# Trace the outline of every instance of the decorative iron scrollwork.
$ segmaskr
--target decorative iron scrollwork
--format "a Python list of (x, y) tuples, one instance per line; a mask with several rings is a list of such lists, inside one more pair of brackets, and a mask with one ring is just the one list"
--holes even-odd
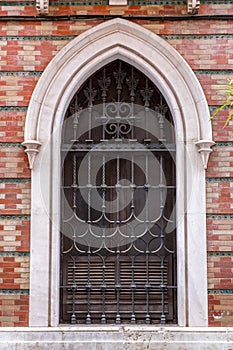
[(62, 236), (61, 255), (63, 274), (61, 285), (63, 309), (62, 320), (71, 323), (117, 323), (125, 322), (136, 323), (159, 323), (173, 322), (176, 317), (175, 304), (171, 306), (176, 295), (176, 279), (173, 266), (176, 256), (175, 231), (175, 168), (174, 157), (175, 149), (172, 118), (167, 103), (154, 84), (145, 76), (135, 68), (118, 59), (91, 76), (74, 96), (68, 108), (63, 128), (62, 149), (63, 165), (61, 227)]

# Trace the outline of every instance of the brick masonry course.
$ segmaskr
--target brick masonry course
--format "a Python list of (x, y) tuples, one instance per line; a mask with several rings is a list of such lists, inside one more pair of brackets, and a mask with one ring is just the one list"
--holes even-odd
[[(81, 6), (79, 1), (75, 1), (71, 3), (75, 5), (69, 5), (69, 2), (63, 1), (64, 5), (56, 6), (58, 2), (50, 2), (49, 14), (50, 16), (89, 15), (89, 16), (96, 15), (133, 15), (131, 14), (140, 15), (156, 16), (175, 15), (187, 15), (187, 7), (186, 2), (180, 2), (174, 3), (165, 1), (158, 4), (143, 5), (143, 3), (137, 2), (140, 5), (128, 6), (111, 6), (105, 5), (97, 6), (91, 1)], [(0, 8), (0, 16), (37, 16), (36, 9), (32, 2), (28, 5), (22, 1), (18, 5), (15, 1), (12, 5), (10, 1), (6, 1)], [(228, 1), (223, 4), (213, 3), (203, 3), (198, 13), (211, 15), (218, 14), (233, 14), (232, 4)]]
[(0, 179), (3, 178), (7, 179), (8, 178), (30, 178), (30, 171), (28, 167), (28, 162), (27, 157), (24, 151), (24, 149), (20, 144), (2, 143), (0, 145)]
[(30, 246), (30, 217), (25, 215), (2, 215), (0, 218), (0, 252), (29, 252)]
[(4, 183), (0, 182), (0, 207), (2, 215), (30, 215), (30, 182), (14, 182)]
[(29, 297), (28, 293), (24, 294), (20, 289), (17, 295), (14, 291), (12, 292), (9, 290), (2, 290), (0, 293), (0, 326), (10, 327), (15, 326), (15, 327), (20, 326), (28, 326), (28, 313), (29, 301)]
[(26, 117), (26, 111), (16, 111), (18, 110), (5, 111), (0, 109), (0, 143), (4, 142), (7, 143), (15, 142), (19, 143), (23, 141), (25, 117)]
[(211, 252), (233, 252), (233, 216), (228, 215), (224, 217), (224, 215), (213, 215), (211, 216), (207, 215), (207, 231), (208, 251)]

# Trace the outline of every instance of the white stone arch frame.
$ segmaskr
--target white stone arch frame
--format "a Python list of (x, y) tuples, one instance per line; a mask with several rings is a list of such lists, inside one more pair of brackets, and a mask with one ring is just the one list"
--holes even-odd
[(60, 200), (59, 196), (60, 186), (60, 131), (65, 112), (73, 95), (87, 78), (101, 67), (118, 58), (130, 63), (150, 78), (163, 94), (170, 108), (174, 120), (177, 150), (177, 249), (178, 299), (178, 326), (207, 326), (207, 290), (205, 192), (205, 170), (213, 142), (208, 106), (200, 84), (189, 66), (176, 50), (159, 37), (146, 29), (129, 21), (116, 19), (103, 23), (85, 32), (65, 46), (49, 64), (39, 81), (31, 98), (26, 120), (24, 145), (28, 154), (32, 173), (31, 243), (30, 288), (30, 326), (57, 326), (59, 321), (59, 252)]

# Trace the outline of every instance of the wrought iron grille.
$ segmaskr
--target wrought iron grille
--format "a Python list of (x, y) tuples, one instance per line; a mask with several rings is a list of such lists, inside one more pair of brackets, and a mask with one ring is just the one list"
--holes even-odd
[(127, 63), (117, 60), (106, 66), (90, 77), (74, 96), (68, 107), (63, 127), (61, 151), (62, 156), (61, 221), (61, 293), (60, 322), (73, 324), (80, 323), (132, 323), (176, 323), (176, 257), (175, 202), (175, 150), (173, 126), (170, 111), (163, 97), (149, 78)]

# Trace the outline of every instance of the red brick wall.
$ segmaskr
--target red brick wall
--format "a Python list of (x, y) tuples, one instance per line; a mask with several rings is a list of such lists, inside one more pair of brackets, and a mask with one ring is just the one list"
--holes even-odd
[[(226, 20), (213, 16), (233, 14), (233, 7), (231, 1), (224, 1), (219, 4), (215, 1), (206, 1), (200, 5), (199, 15), (190, 18), (187, 14), (185, 2), (168, 1), (167, 4), (140, 6), (88, 6), (68, 5), (54, 6), (52, 0), (48, 17), (45, 21), (37, 15), (34, 2), (7, 0), (0, 7), (1, 20), (0, 25), (0, 229), (0, 326), (24, 326), (28, 324), (29, 275), (30, 209), (30, 173), (26, 156), (22, 147), (24, 122), (29, 101), (34, 88), (41, 74), (54, 56), (74, 37), (105, 20), (103, 16), (130, 16), (130, 19), (162, 37), (180, 53), (193, 69), (203, 88), (211, 111), (223, 102), (224, 96), (223, 90), (228, 78), (232, 77), (233, 51), (233, 18)], [(207, 189), (208, 286), (209, 290), (209, 322), (211, 326), (233, 326), (233, 280), (232, 276), (233, 262), (233, 141), (229, 127), (223, 128), (226, 112), (224, 111), (213, 122), (213, 133), (216, 145), (211, 156), (206, 177)], [(77, 16), (72, 19), (68, 17), (58, 19), (58, 16)], [(173, 16), (182, 16), (183, 20), (176, 20)], [(200, 15), (211, 15), (209, 19), (200, 17)], [(158, 16), (156, 20), (145, 16)], [(163, 17), (170, 16), (170, 20)]]

